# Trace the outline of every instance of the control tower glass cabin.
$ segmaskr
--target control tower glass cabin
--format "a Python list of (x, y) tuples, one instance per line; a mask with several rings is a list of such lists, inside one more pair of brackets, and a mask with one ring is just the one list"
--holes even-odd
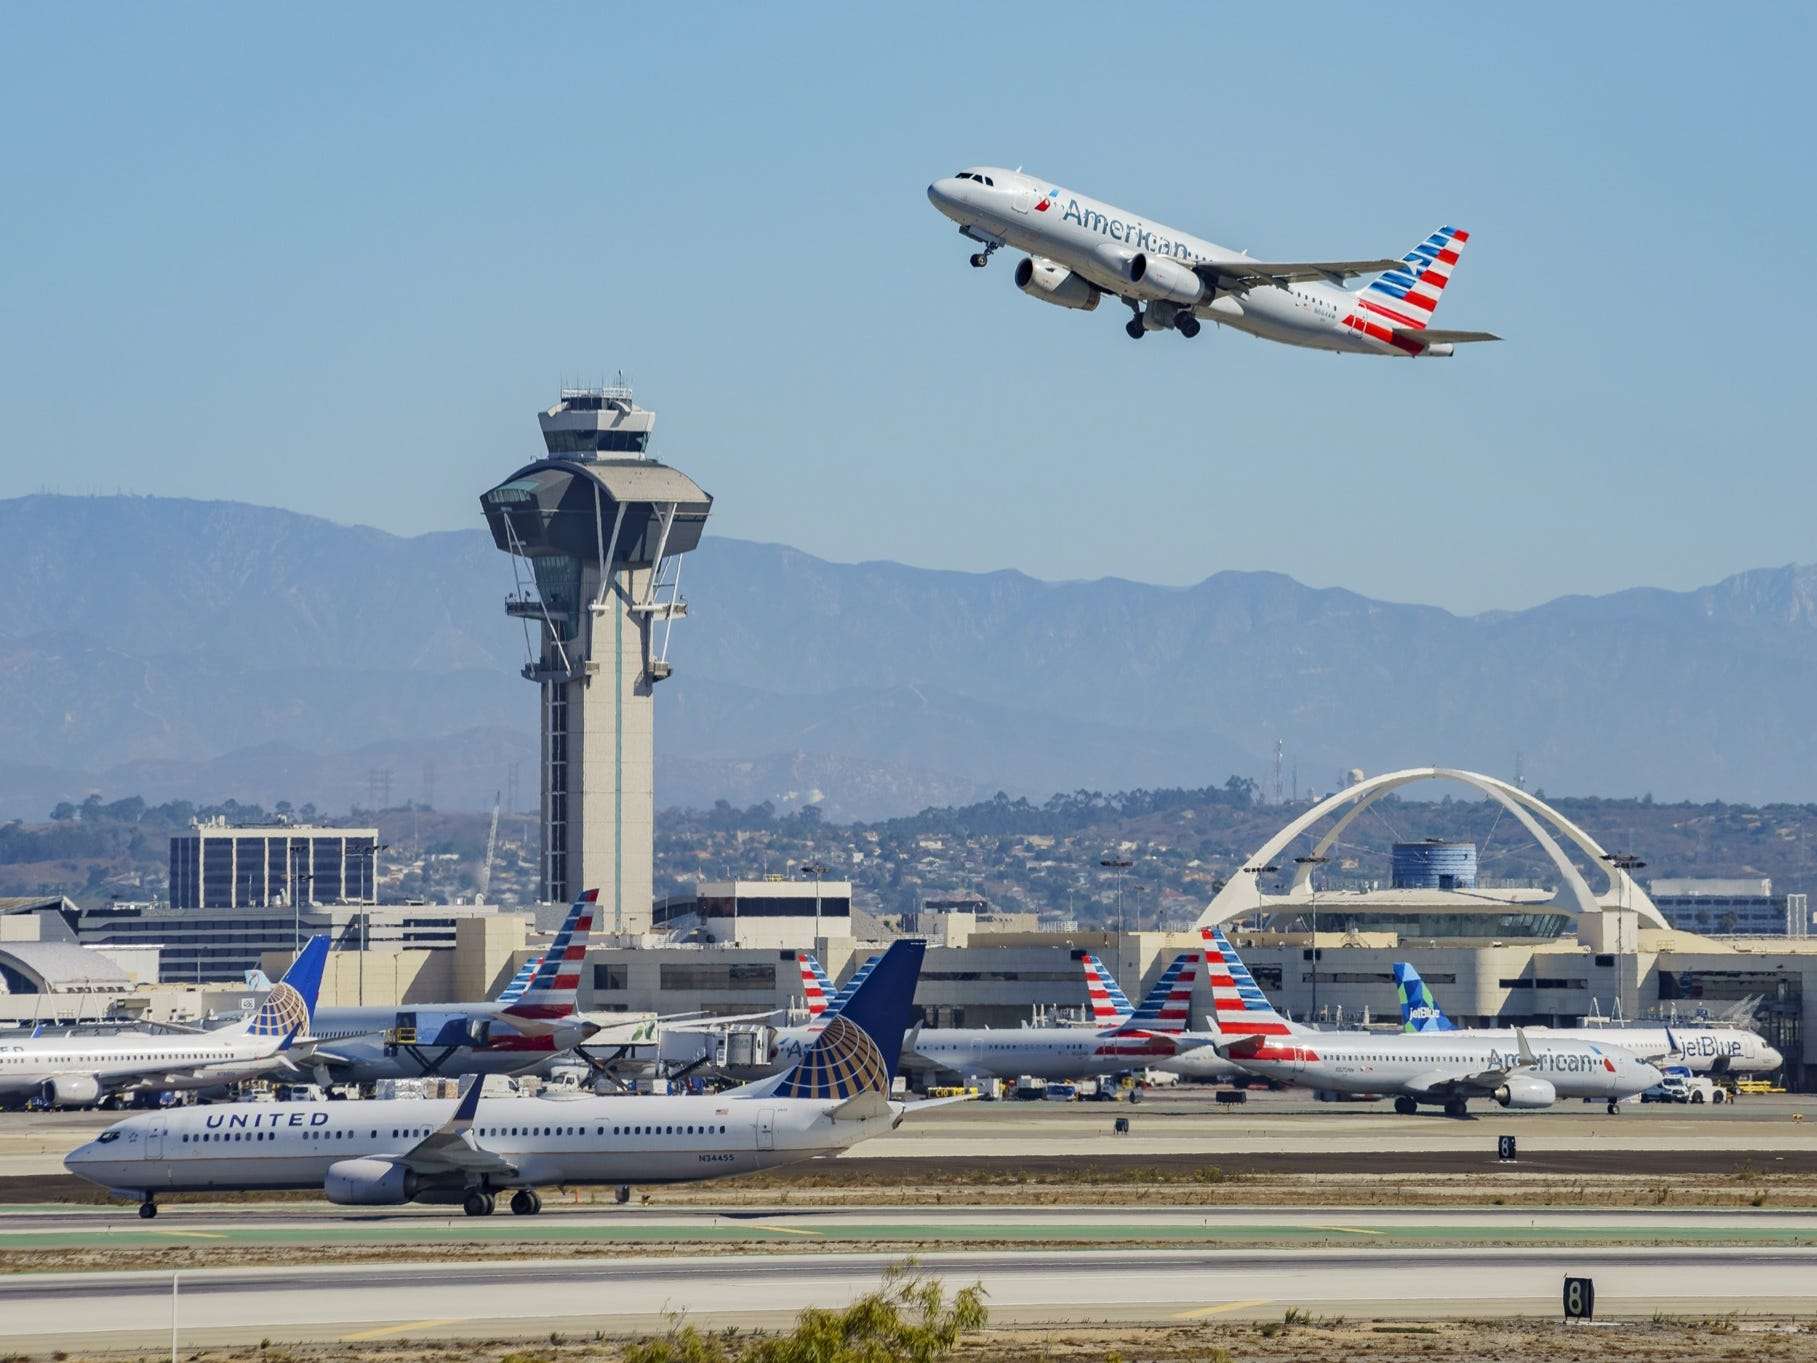
[(541, 776), (540, 896), (546, 902), (568, 903), (584, 889), (599, 890), (600, 930), (636, 933), (650, 928), (653, 891), (653, 687), (669, 674), (668, 637), (673, 621), (686, 613), (679, 591), (680, 556), (698, 545), (713, 500), (691, 478), (647, 456), (655, 413), (637, 407), (628, 386), (564, 389), (557, 404), (538, 415), (548, 457), (522, 467), (479, 499), (496, 547), (511, 555), (517, 587), (506, 603), (507, 613), (526, 622), (530, 659), (522, 673), (540, 688)]

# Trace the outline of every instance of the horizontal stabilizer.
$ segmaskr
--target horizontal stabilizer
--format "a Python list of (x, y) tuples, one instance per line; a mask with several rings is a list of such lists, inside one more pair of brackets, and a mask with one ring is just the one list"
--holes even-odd
[(858, 1093), (835, 1108), (829, 1114), (834, 1121), (851, 1121), (888, 1116), (892, 1110), (889, 1101), (883, 1093), (873, 1089), (868, 1089)]
[(1486, 332), (1413, 328), (1395, 328), (1393, 334), (1397, 339), (1426, 345), (1500, 341), (1501, 337), (1495, 334)]

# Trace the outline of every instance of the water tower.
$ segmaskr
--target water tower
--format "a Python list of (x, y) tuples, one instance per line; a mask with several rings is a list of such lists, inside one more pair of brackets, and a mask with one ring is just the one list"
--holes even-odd
[(713, 500), (688, 476), (647, 456), (655, 414), (636, 406), (629, 386), (563, 388), (558, 404), (538, 414), (547, 456), (520, 469), (479, 499), (497, 548), (511, 555), (516, 588), (506, 603), (507, 614), (524, 621), (529, 660), (522, 671), (540, 690), (540, 898), (566, 904), (584, 889), (598, 889), (603, 931), (642, 932), (650, 927), (653, 889), (653, 690), (669, 674), (668, 633), (687, 608), (679, 593), (680, 556), (698, 545)]

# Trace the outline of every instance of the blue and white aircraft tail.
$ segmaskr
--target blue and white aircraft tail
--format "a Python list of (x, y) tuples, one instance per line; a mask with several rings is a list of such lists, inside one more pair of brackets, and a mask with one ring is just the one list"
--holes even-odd
[(734, 1090), (726, 1096), (749, 1098), (819, 1099), (846, 1102), (870, 1093), (887, 1100), (898, 1067), (904, 1036), (911, 1022), (913, 1001), (926, 946), (925, 941), (910, 939), (893, 943), (803, 1053), (797, 1064), (778, 1074)]
[(1147, 993), (1142, 1002), (1117, 1029), (1118, 1033), (1147, 1032), (1174, 1034), (1188, 1031), (1191, 1000), (1199, 972), (1200, 951), (1188, 951), (1178, 954)]
[(852, 994), (868, 976), (881, 958), (882, 953), (874, 953), (861, 964), (843, 988), (835, 987), (830, 976), (814, 954), (806, 951), (797, 953), (806, 1008), (811, 1018), (818, 1020), (836, 1015), (849, 1000)]
[(277, 984), (273, 986), (254, 1015), (240, 1026), (249, 1036), (285, 1038), (308, 1034), (314, 1015), (329, 948), (327, 935), (316, 935), (308, 941)]
[(1445, 1015), (1429, 988), (1411, 963), (1399, 962), (1392, 967), (1399, 995), (1403, 1032), (1442, 1032), (1456, 1030), (1455, 1024)]
[(539, 968), (543, 958), (538, 956), (528, 960), (507, 983), (497, 996), (495, 1002), (505, 1004), (514, 1002), (522, 997)]
[(1116, 1027), (1126, 1022), (1134, 1010), (1131, 1003), (1112, 974), (1097, 955), (1083, 951), (1078, 955), (1083, 968), (1092, 1020), (1102, 1027)]

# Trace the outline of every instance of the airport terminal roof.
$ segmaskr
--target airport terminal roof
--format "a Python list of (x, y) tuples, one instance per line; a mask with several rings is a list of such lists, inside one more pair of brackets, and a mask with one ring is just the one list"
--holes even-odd
[(132, 982), (126, 971), (103, 953), (66, 942), (46, 941), (0, 941), (0, 986), (8, 993), (46, 993), (123, 991), (131, 988)]

